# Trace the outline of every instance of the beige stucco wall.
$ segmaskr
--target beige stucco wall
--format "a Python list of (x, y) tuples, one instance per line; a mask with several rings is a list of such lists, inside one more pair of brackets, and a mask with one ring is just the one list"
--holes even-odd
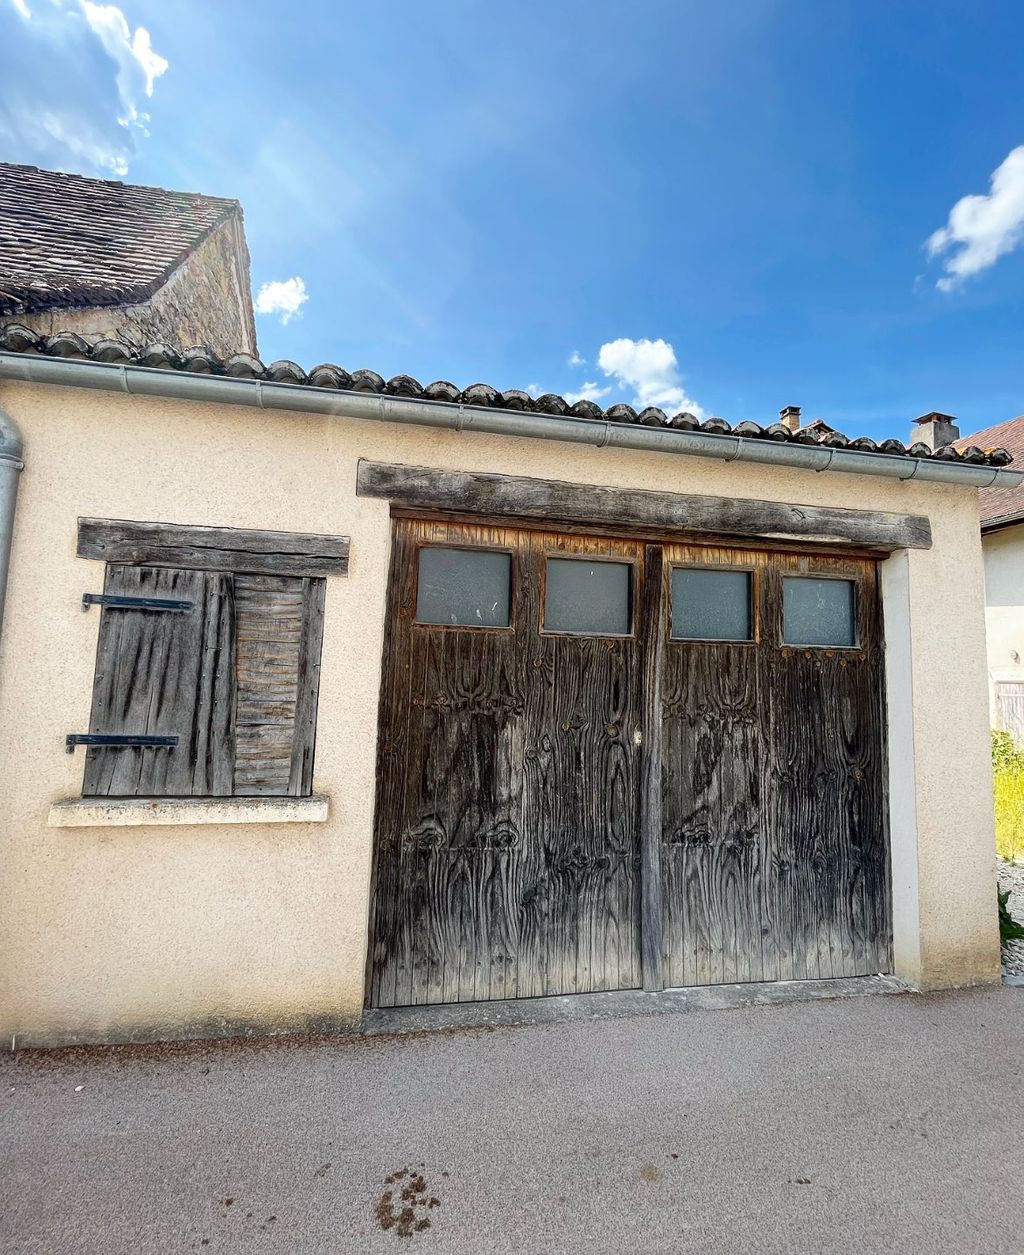
[(149, 299), (135, 304), (71, 309), (55, 309), (33, 314), (4, 315), (0, 322), (22, 324), (41, 334), (51, 335), (61, 331), (74, 332), (90, 342), (105, 338), (120, 339), (140, 349), (159, 341), (179, 350), (201, 344), (223, 358), (239, 352), (258, 353), (250, 284), (249, 259), (240, 214), (224, 221), (168, 278)]
[[(886, 629), (895, 642), (890, 657), (894, 874), (898, 971), (923, 986), (998, 980), (990, 774), (986, 742), (985, 643), (976, 499), (970, 490), (504, 438), (4, 382), (0, 403), (23, 427), (26, 449), (0, 661), (0, 770), (4, 784), (0, 905), (0, 1035), (47, 1041), (340, 1021), (358, 1016), (362, 1005), (371, 850), (376, 714), (390, 531), (388, 505), (353, 495), (358, 457), (450, 468), (517, 473), (582, 482), (921, 513), (931, 517), (935, 546), (886, 561)], [(351, 573), (328, 583), (314, 790), (331, 798), (327, 823), (55, 829), (46, 825), (50, 803), (79, 793), (83, 756), (63, 753), (64, 734), (87, 729), (99, 614), (80, 611), (81, 592), (101, 587), (101, 566), (74, 556), (78, 515), (350, 534)]]
[(993, 725), (997, 723), (995, 687), (999, 681), (1024, 682), (1024, 524), (990, 533), (982, 538), (985, 579), (990, 712)]

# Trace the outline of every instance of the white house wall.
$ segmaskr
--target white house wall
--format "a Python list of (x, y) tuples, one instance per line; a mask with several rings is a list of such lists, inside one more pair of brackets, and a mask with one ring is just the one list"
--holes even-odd
[(1024, 524), (989, 533), (982, 540), (984, 560), (990, 715), (994, 727), (997, 723), (996, 700), (996, 684), (1001, 681), (1024, 682)]

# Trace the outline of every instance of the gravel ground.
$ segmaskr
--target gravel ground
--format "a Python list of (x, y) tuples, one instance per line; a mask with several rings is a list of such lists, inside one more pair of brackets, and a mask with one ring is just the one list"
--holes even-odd
[[(1011, 895), (1007, 904), (1011, 915), (1020, 922), (1024, 924), (1024, 864), (1010, 861), (998, 860), (998, 882), (1001, 890), (1011, 889)], [(1003, 975), (1024, 975), (1024, 940), (1008, 942), (1002, 949)]]

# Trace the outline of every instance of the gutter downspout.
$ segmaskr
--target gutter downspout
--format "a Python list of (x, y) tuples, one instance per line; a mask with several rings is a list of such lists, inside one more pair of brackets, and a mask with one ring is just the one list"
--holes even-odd
[(24, 468), (22, 435), (15, 421), (0, 408), (0, 637), (2, 632), (6, 590), (13, 539), (15, 511), (20, 473)]
[(384, 395), (337, 391), (308, 385), (184, 373), (158, 368), (0, 352), (0, 378), (127, 393), (386, 422), (522, 437), (800, 468), (983, 487), (1018, 487), (1024, 480), (1024, 471), (985, 466), (726, 435), (522, 411), (497, 410), (486, 407)]

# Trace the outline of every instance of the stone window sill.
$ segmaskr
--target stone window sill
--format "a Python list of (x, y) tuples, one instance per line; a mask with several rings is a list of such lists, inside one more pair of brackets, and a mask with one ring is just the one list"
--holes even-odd
[(154, 798), (94, 798), (60, 801), (51, 805), (47, 824), (52, 827), (83, 827), (196, 825), (322, 823), (328, 819), (329, 802), (326, 796), (297, 797)]

